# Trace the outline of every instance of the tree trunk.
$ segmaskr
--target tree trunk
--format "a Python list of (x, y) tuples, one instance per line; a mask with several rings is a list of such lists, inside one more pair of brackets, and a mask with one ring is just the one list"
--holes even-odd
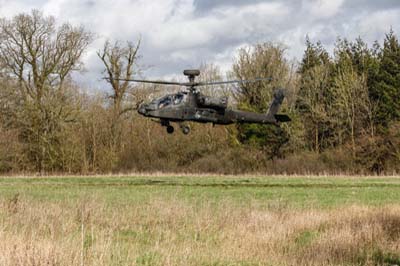
[(316, 125), (315, 130), (315, 152), (318, 153), (319, 153), (319, 142), (318, 129), (318, 125)]

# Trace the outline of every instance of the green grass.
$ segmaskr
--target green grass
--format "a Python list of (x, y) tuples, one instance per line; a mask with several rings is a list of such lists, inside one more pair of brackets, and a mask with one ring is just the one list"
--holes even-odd
[(94, 195), (103, 199), (107, 204), (114, 205), (127, 204), (140, 202), (145, 203), (154, 198), (162, 198), (167, 199), (173, 197), (191, 203), (201, 202), (206, 199), (210, 202), (217, 204), (221, 201), (229, 201), (240, 206), (257, 203), (268, 208), (292, 207), (297, 208), (327, 208), (353, 204), (372, 205), (376, 206), (400, 202), (400, 178), (392, 177), (377, 178), (319, 177), (238, 177), (180, 176), (157, 176), (151, 177), (136, 176), (125, 177), (66, 177), (12, 178), (6, 177), (0, 178), (0, 196), (5, 197), (11, 197), (16, 194), (31, 200), (48, 201), (59, 201), (75, 199)]
[(307, 177), (213, 176), (111, 176), (104, 177), (0, 177), (0, 265), (139, 265), (243, 265), (387, 265), (398, 264), (400, 252), (398, 242), (400, 235), (400, 177)]

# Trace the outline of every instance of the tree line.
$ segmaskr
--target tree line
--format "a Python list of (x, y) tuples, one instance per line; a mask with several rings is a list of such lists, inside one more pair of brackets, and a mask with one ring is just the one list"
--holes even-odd
[(250, 79), (260, 77), (272, 77), (271, 81), (239, 84), (235, 87), (208, 86), (202, 93), (217, 96), (229, 96), (231, 107), (258, 112), (267, 112), (275, 87), (285, 88), (286, 97), (281, 112), (291, 115), (292, 122), (276, 127), (268, 125), (242, 124), (227, 126), (192, 124), (191, 135), (176, 134), (168, 136), (159, 125), (138, 115), (136, 109), (140, 103), (164, 94), (166, 90), (181, 89), (130, 83), (120, 79), (129, 79), (141, 73), (140, 62), (140, 40), (133, 42), (106, 41), (97, 54), (99, 62), (103, 64), (104, 72), (98, 74), (107, 77), (108, 85), (103, 91), (85, 90), (73, 79), (73, 73), (83, 69), (82, 57), (95, 36), (83, 27), (66, 23), (59, 25), (53, 17), (44, 16), (41, 12), (35, 10), (28, 14), (20, 14), (10, 19), (0, 19), (0, 173), (100, 173), (141, 171), (233, 173), (325, 173), (374, 174), (393, 173), (400, 170), (400, 46), (396, 34), (391, 30), (386, 34), (382, 44), (377, 41), (370, 46), (360, 37), (354, 40), (338, 38), (332, 55), (320, 42), (314, 42), (307, 38), (305, 51), (300, 62), (288, 59), (286, 46), (271, 42), (255, 44), (238, 50), (230, 71), (223, 74), (215, 64), (200, 65), (202, 81), (222, 80), (224, 76), (235, 79)]

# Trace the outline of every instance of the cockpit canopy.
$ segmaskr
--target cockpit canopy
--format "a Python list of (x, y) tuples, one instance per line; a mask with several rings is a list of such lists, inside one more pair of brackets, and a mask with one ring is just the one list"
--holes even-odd
[(178, 105), (185, 101), (184, 100), (186, 95), (183, 93), (178, 93), (176, 94), (172, 94), (164, 96), (155, 100), (150, 103), (150, 105), (155, 106), (157, 110), (158, 109), (164, 108), (169, 106)]

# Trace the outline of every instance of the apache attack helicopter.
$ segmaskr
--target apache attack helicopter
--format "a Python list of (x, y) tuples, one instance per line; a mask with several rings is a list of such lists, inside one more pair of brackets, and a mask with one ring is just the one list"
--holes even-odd
[(278, 126), (280, 122), (288, 122), (292, 120), (286, 115), (277, 113), (284, 98), (284, 93), (282, 89), (276, 90), (271, 104), (267, 113), (265, 114), (235, 110), (228, 107), (228, 101), (227, 97), (212, 97), (201, 94), (196, 87), (212, 85), (239, 83), (247, 83), (265, 80), (270, 80), (270, 78), (260, 78), (252, 80), (240, 80), (209, 82), (195, 82), (195, 77), (200, 75), (200, 70), (184, 70), (183, 74), (188, 77), (189, 82), (179, 82), (157, 81), (134, 79), (120, 79), (118, 80), (126, 81), (157, 84), (168, 85), (175, 85), (187, 87), (187, 91), (183, 91), (173, 94), (169, 94), (159, 98), (155, 99), (149, 103), (144, 103), (139, 106), (138, 113), (146, 117), (157, 118), (162, 126), (165, 126), (168, 133), (172, 134), (175, 128), (169, 123), (177, 122), (184, 134), (190, 133), (190, 127), (183, 122), (188, 121), (226, 125), (234, 123), (246, 123), (273, 124)]

